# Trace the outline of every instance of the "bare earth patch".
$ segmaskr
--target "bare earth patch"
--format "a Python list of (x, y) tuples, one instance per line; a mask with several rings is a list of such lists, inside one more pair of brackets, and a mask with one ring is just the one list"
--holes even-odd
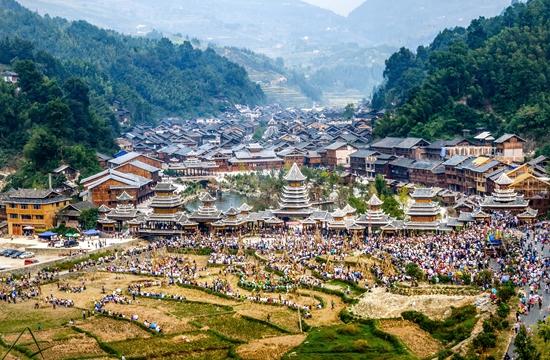
[[(97, 343), (95, 339), (88, 337), (83, 334), (79, 334), (79, 335), (65, 340), (48, 343), (42, 343), (40, 348), (45, 348), (43, 354), (45, 359), (53, 359), (76, 358), (83, 356), (83, 355), (90, 356), (94, 355), (101, 356), (105, 355)], [(32, 352), (37, 351), (36, 345), (32, 344), (27, 346)]]
[(136, 300), (136, 303), (129, 305), (123, 305), (110, 303), (105, 306), (105, 309), (118, 313), (123, 313), (128, 320), (134, 314), (139, 316), (139, 322), (143, 323), (146, 319), (149, 322), (153, 322), (158, 324), (164, 333), (172, 334), (194, 330), (195, 328), (190, 324), (188, 324), (188, 319), (179, 319), (164, 312), (151, 307), (150, 304), (139, 304)]
[(267, 314), (270, 314), (270, 320), (272, 323), (277, 325), (292, 332), (299, 332), (299, 321), (297, 312), (290, 310), (285, 307), (274, 306), (251, 303), (245, 302), (234, 307), (234, 308), (238, 314), (247, 316), (261, 320), (267, 321)]
[(150, 334), (136, 325), (128, 323), (124, 321), (119, 321), (105, 317), (96, 317), (84, 322), (78, 323), (75, 325), (99, 337), (103, 342), (119, 341), (138, 337), (141, 338), (146, 338), (150, 337)]
[[(321, 297), (325, 303), (325, 307), (321, 309), (313, 308), (311, 312), (313, 317), (311, 319), (307, 319), (307, 324), (314, 326), (327, 326), (336, 324), (340, 323), (339, 315), (340, 311), (346, 307), (347, 305), (342, 301), (340, 297), (319, 292), (310, 290), (301, 289), (299, 292), (304, 294), (315, 295)], [(334, 309), (332, 309), (332, 303), (334, 303)]]
[(402, 341), (413, 354), (420, 358), (425, 358), (436, 353), (442, 349), (442, 345), (428, 333), (420, 328), (419, 326), (411, 322), (404, 320), (382, 320), (379, 327), (380, 329), (397, 337)]
[(408, 296), (395, 294), (388, 292), (383, 288), (376, 288), (369, 292), (365, 293), (360, 299), (358, 304), (352, 306), (352, 312), (359, 316), (367, 318), (384, 319), (401, 317), (401, 313), (405, 311), (414, 310), (421, 312), (433, 319), (442, 319), (450, 315), (451, 306), (459, 307), (474, 303), (477, 297), (473, 296), (428, 295)]
[(240, 357), (246, 360), (273, 360), (280, 359), (285, 353), (301, 344), (305, 340), (306, 336), (305, 334), (299, 334), (297, 335), (291, 335), (276, 337), (254, 340), (237, 348), (237, 352)]

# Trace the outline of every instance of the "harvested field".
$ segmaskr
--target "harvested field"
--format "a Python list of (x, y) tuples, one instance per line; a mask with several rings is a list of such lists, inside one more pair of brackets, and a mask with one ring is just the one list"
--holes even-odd
[(402, 341), (413, 354), (420, 358), (426, 358), (436, 353), (444, 347), (428, 333), (423, 330), (417, 325), (411, 322), (404, 320), (381, 320), (379, 326), (380, 329), (397, 337)]
[(235, 314), (228, 314), (226, 315), (200, 318), (197, 322), (209, 329), (215, 330), (230, 338), (237, 340), (246, 342), (255, 339), (268, 337), (282, 335), (282, 332), (268, 325), (247, 319)]
[(226, 313), (233, 310), (225, 306), (211, 304), (188, 302), (162, 301), (156, 301), (156, 304), (150, 305), (156, 308), (180, 319), (185, 318), (194, 318), (206, 316), (212, 316)]
[[(84, 356), (104, 356), (105, 352), (100, 348), (96, 340), (83, 334), (75, 333), (75, 335), (67, 339), (50, 342), (40, 342), (40, 348), (45, 349), (43, 353), (45, 359), (63, 359), (76, 358)], [(38, 351), (37, 346), (33, 343), (24, 345), (31, 351), (34, 352)]]
[(188, 323), (190, 319), (182, 319), (165, 312), (156, 308), (150, 304), (150, 300), (142, 301), (141, 300), (129, 305), (125, 305), (109, 303), (105, 307), (105, 309), (116, 313), (124, 314), (127, 319), (130, 319), (134, 314), (139, 316), (139, 321), (143, 323), (146, 319), (149, 322), (153, 322), (158, 324), (164, 333), (169, 334), (179, 333), (194, 330), (194, 327)]
[(209, 294), (204, 291), (193, 289), (176, 286), (169, 287), (155, 288), (154, 287), (154, 291), (158, 290), (163, 292), (167, 294), (184, 296), (187, 300), (224, 305), (228, 305), (230, 306), (239, 304), (241, 302), (224, 298), (214, 295)]
[[(59, 328), (50, 329), (42, 330), (33, 330), (33, 333), (38, 342), (49, 342), (63, 340), (71, 337), (77, 334), (69, 327), (63, 327)], [(29, 332), (25, 331), (19, 339), (19, 343), (24, 344), (34, 342)], [(19, 331), (15, 333), (3, 334), (3, 338), (7, 343), (11, 343), (16, 340), (20, 333)]]
[(441, 319), (450, 315), (450, 306), (461, 307), (475, 302), (476, 296), (462, 296), (430, 295), (408, 296), (395, 294), (388, 292), (383, 288), (376, 288), (369, 292), (365, 293), (360, 299), (358, 304), (352, 306), (352, 312), (361, 317), (379, 319), (396, 318), (400, 317), (402, 312), (410, 310), (415, 310), (423, 313), (433, 319)]
[(29, 302), (13, 304), (9, 306), (0, 306), (0, 334), (20, 332), (26, 327), (30, 327), (33, 331), (39, 328), (44, 329), (59, 327), (67, 323), (72, 319), (78, 319), (81, 315), (81, 311), (74, 308), (70, 308), (58, 307), (54, 309), (50, 306), (34, 309), (33, 303)]
[(109, 343), (109, 345), (127, 357), (138, 356), (149, 359), (162, 358), (162, 359), (171, 358), (179, 358), (184, 359), (189, 358), (191, 354), (199, 355), (200, 352), (218, 350), (228, 350), (231, 346), (231, 344), (213, 335), (197, 332), (190, 332), (185, 335), (190, 338), (186, 339), (180, 335), (170, 337), (166, 336), (163, 337), (159, 336), (152, 337), (145, 339), (135, 339), (118, 342)]
[[(311, 296), (317, 296), (323, 299), (325, 306), (324, 308), (320, 309), (313, 308), (312, 311), (313, 318), (307, 320), (308, 324), (315, 326), (323, 326), (332, 325), (340, 323), (339, 314), (341, 310), (347, 307), (340, 297), (335, 295), (331, 295), (315, 291), (309, 290), (299, 290), (300, 293), (308, 294)], [(334, 303), (334, 309), (332, 309), (332, 303)]]
[(149, 333), (136, 325), (125, 321), (119, 321), (103, 316), (98, 316), (82, 322), (76, 322), (76, 326), (97, 336), (100, 340), (105, 342), (126, 340), (136, 338), (146, 338), (151, 337)]
[(299, 326), (298, 313), (285, 307), (264, 305), (246, 302), (233, 307), (238, 314), (247, 316), (261, 320), (267, 321), (267, 315), (270, 314), (272, 323), (289, 331), (294, 333), (299, 331)]
[(301, 344), (305, 340), (306, 336), (305, 334), (299, 334), (297, 335), (290, 335), (254, 340), (237, 348), (237, 353), (243, 360), (276, 360), (281, 358), (285, 353)]

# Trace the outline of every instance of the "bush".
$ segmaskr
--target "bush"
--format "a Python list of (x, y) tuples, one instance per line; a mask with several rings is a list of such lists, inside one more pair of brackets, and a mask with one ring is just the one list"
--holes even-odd
[(471, 283), (471, 274), (464, 272), (461, 276), (461, 280), (463, 281), (464, 285), (470, 285)]
[(406, 265), (405, 270), (407, 275), (418, 280), (423, 278), (424, 274), (423, 272), (417, 264), (413, 263), (410, 263)]
[(352, 347), (353, 351), (361, 353), (368, 351), (370, 346), (369, 345), (367, 341), (363, 339), (358, 339), (353, 342)]
[(341, 310), (339, 314), (339, 317), (342, 322), (347, 323), (351, 322), (354, 318), (354, 316), (345, 308)]
[(509, 322), (505, 319), (503, 319), (499, 317), (491, 316), (489, 319), (490, 325), (495, 329), (500, 330), (504, 330), (509, 328)]
[(505, 318), (509, 315), (510, 311), (510, 307), (508, 304), (504, 303), (500, 303), (497, 309), (497, 315), (501, 318)]
[(359, 327), (355, 324), (347, 324), (338, 329), (337, 330), (338, 333), (344, 335), (355, 335), (359, 333), (360, 331)]
[(490, 348), (494, 348), (496, 345), (496, 337), (494, 333), (492, 332), (485, 332), (485, 331), (481, 333), (474, 339), (473, 344), (476, 349), (482, 349), (484, 350)]
[(331, 329), (329, 329), (325, 331), (323, 335), (323, 339), (326, 340), (331, 341), (329, 340), (334, 340), (338, 338), (337, 332)]
[(493, 274), (491, 270), (482, 270), (475, 276), (474, 280), (477, 285), (482, 286), (486, 286), (491, 284), (493, 279)]
[(494, 331), (495, 329), (491, 321), (487, 320), (484, 320), (483, 325), (483, 331), (487, 333), (490, 333)]
[(444, 349), (440, 351), (439, 351), (437, 355), (438, 360), (443, 360), (449, 357), (452, 353), (453, 352), (449, 349)]
[(476, 321), (475, 317), (477, 313), (475, 306), (470, 305), (459, 308), (452, 308), (452, 312), (450, 317), (442, 321), (436, 321), (429, 318), (420, 312), (414, 311), (407, 311), (402, 313), (403, 318), (418, 324), (422, 329), (430, 333), (435, 338), (445, 343), (449, 343), (461, 341), (469, 337)]
[(498, 288), (497, 291), (497, 295), (499, 299), (503, 302), (508, 302), (514, 295), (515, 297), (515, 290), (512, 284), (510, 283), (506, 283)]

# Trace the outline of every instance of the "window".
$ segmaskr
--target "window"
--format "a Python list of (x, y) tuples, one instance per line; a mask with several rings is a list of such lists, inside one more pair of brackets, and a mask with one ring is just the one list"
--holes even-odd
[(18, 219), (18, 214), (10, 214), (10, 218), (13, 219)]
[(28, 209), (28, 205), (26, 204), (21, 204), (21, 209)]
[(11, 203), (10, 205), (9, 203), (9, 207), (12, 208), (16, 208), (16, 204)]
[(44, 216), (42, 215), (37, 215), (36, 214), (35, 219), (42, 220), (44, 219)]
[(31, 220), (32, 218), (32, 216), (30, 215), (23, 215), (20, 217), (24, 220)]
[(34, 204), (33, 207), (35, 210), (41, 209), (41, 205), (39, 204)]

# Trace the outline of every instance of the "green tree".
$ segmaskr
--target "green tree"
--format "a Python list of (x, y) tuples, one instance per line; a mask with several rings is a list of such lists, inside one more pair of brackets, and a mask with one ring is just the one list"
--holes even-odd
[(378, 196), (381, 197), (385, 196), (391, 193), (387, 185), (386, 181), (382, 175), (378, 174), (377, 174), (375, 178), (374, 185), (375, 190)]
[(95, 229), (99, 217), (99, 213), (97, 208), (92, 208), (84, 210), (80, 213), (79, 219), (79, 222), (82, 229)]
[(63, 148), (63, 157), (68, 164), (74, 168), (79, 170), (81, 178), (85, 178), (98, 172), (102, 170), (98, 162), (94, 150), (88, 149), (82, 145), (78, 144), (79, 145), (67, 146)]
[(57, 137), (44, 127), (38, 127), (33, 130), (30, 139), (24, 147), (24, 156), (31, 162), (35, 169), (46, 171), (50, 171), (58, 165), (61, 151), (61, 145)]
[(416, 263), (408, 263), (405, 268), (405, 270), (406, 274), (414, 279), (419, 280), (420, 280), (424, 277), (424, 273)]
[(548, 0), (533, 0), (508, 8), (499, 16), (489, 19), (482, 18), (474, 20), (467, 29), (459, 28), (442, 31), (428, 47), (418, 47), (417, 54), (402, 48), (386, 61), (385, 82), (374, 94), (372, 102), (375, 108), (388, 110), (383, 118), (377, 121), (374, 130), (375, 136), (415, 136), (430, 139), (452, 138), (461, 135), (465, 128), (473, 132), (483, 129), (491, 131), (498, 135), (505, 133), (515, 133), (534, 142), (538, 148), (544, 148), (550, 141), (546, 134), (550, 131), (548, 119), (550, 112), (550, 90), (548, 86), (550, 74), (550, 63), (547, 55), (550, 50), (550, 31), (548, 25), (550, 10)]
[(381, 207), (383, 211), (392, 217), (394, 217), (398, 219), (403, 219), (404, 217), (404, 213), (400, 205), (395, 198), (391, 195), (386, 195), (388, 196), (383, 197), (383, 203)]
[(536, 360), (540, 359), (540, 354), (536, 348), (530, 335), (528, 334), (525, 326), (522, 324), (514, 341), (515, 348), (515, 352), (518, 360)]
[(352, 103), (350, 103), (346, 105), (343, 113), (343, 117), (346, 119), (352, 119), (355, 115), (355, 105)]
[(365, 213), (367, 209), (367, 205), (364, 199), (356, 197), (352, 195), (349, 196), (348, 201), (349, 205), (356, 209), (358, 215), (359, 214), (363, 214)]

